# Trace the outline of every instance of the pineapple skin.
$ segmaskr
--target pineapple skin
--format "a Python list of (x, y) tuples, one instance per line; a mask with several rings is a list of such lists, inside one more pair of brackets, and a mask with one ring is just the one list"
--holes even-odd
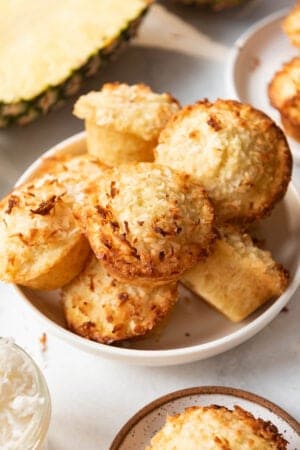
[(136, 34), (140, 24), (150, 7), (146, 7), (137, 18), (129, 22), (116, 38), (107, 46), (102, 48), (97, 52), (89, 56), (87, 62), (79, 68), (72, 71), (67, 79), (58, 85), (54, 86), (50, 86), (40, 94), (30, 100), (22, 100), (16, 103), (4, 103), (0, 101), (0, 128), (4, 128), (13, 124), (26, 125), (53, 110), (63, 106), (67, 99), (77, 93), (82, 86), (86, 78), (92, 77), (112, 59), (116, 57), (120, 51)]
[(205, 6), (209, 7), (213, 10), (216, 11), (220, 11), (226, 8), (236, 6), (246, 1), (244, 0), (176, 0), (187, 5), (201, 6)]

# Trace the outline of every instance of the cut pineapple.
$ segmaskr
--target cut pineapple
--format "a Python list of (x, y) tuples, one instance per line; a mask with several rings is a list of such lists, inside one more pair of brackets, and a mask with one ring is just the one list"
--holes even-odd
[(217, 11), (230, 7), (236, 6), (244, 2), (246, 0), (176, 0), (178, 1), (185, 4), (201, 6), (208, 6), (212, 8), (213, 10)]
[(84, 78), (93, 75), (120, 46), (122, 42), (127, 41), (135, 32), (142, 17), (153, 0), (41, 0), (18, 0), (10, 1), (4, 0), (0, 5), (0, 126), (6, 126), (11, 123), (25, 124), (46, 113), (55, 105), (61, 104), (63, 100), (77, 92)]

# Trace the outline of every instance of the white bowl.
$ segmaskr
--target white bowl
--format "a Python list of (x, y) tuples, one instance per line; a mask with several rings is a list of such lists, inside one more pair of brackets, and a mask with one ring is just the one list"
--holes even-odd
[[(15, 293), (48, 328), (54, 334), (67, 341), (74, 346), (96, 355), (135, 364), (152, 366), (181, 364), (203, 359), (222, 353), (240, 344), (253, 336), (268, 324), (282, 309), (288, 302), (295, 291), (300, 281), (300, 201), (295, 189), (291, 185), (284, 199), (274, 210), (271, 216), (260, 224), (261, 231), (266, 241), (267, 248), (271, 250), (276, 260), (288, 268), (291, 274), (291, 280), (288, 288), (281, 297), (259, 309), (246, 320), (237, 324), (231, 322), (198, 298), (181, 287), (181, 297), (165, 328), (157, 334), (151, 334), (151, 336), (112, 346), (102, 344), (87, 340), (67, 330), (59, 297), (59, 291), (47, 292), (36, 291), (20, 286), (14, 286)], [(85, 134), (80, 133), (64, 141), (46, 153), (42, 157), (32, 164), (18, 181), (18, 185), (24, 182), (41, 166), (44, 157), (60, 153), (80, 154), (86, 151)]]
[[(282, 127), (280, 116), (279, 112), (271, 106), (268, 94), (268, 85), (276, 72), (280, 70), (282, 64), (299, 55), (299, 50), (292, 45), (287, 36), (283, 33), (281, 25), (284, 18), (290, 10), (285, 9), (278, 12), (274, 13), (255, 24), (239, 37), (232, 48), (228, 61), (227, 70), (227, 84), (228, 96), (250, 104), (263, 111), (271, 117)], [(289, 145), (292, 151), (295, 163), (300, 164), (300, 143), (288, 136)]]

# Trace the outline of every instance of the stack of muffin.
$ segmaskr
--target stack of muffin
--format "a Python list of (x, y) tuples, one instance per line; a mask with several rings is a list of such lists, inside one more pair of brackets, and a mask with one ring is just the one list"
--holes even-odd
[(61, 289), (67, 323), (74, 332), (98, 342), (110, 343), (146, 334), (166, 317), (177, 301), (177, 283), (182, 282), (233, 321), (241, 321), (265, 302), (280, 295), (288, 285), (288, 272), (272, 259), (271, 254), (255, 245), (247, 231), (250, 224), (264, 217), (285, 194), (291, 175), (292, 162), (289, 147), (281, 130), (263, 113), (241, 103), (223, 100), (211, 103), (205, 100), (181, 109), (178, 102), (168, 94), (155, 94), (147, 85), (105, 84), (101, 91), (82, 96), (75, 105), (74, 114), (86, 122), (88, 153), (74, 156), (64, 154), (49, 158), (31, 180), (15, 190), (1, 202), (0, 243), (0, 279), (37, 289)]
[[(300, 142), (300, 57), (296, 56), (291, 60), (283, 64), (280, 70), (276, 72), (271, 81), (268, 88), (268, 92), (271, 105), (279, 111), (284, 129), (288, 135)], [(300, 4), (298, 1), (295, 6), (285, 19), (282, 27), (292, 44), (299, 49), (300, 47)]]

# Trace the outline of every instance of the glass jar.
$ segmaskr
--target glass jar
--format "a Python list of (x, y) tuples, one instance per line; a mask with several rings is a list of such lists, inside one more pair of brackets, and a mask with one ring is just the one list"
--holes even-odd
[(51, 405), (50, 396), (45, 378), (37, 365), (34, 361), (25, 351), (8, 339), (0, 338), (0, 448), (4, 448), (8, 450), (46, 450), (46, 437), (49, 426), (51, 414)]

